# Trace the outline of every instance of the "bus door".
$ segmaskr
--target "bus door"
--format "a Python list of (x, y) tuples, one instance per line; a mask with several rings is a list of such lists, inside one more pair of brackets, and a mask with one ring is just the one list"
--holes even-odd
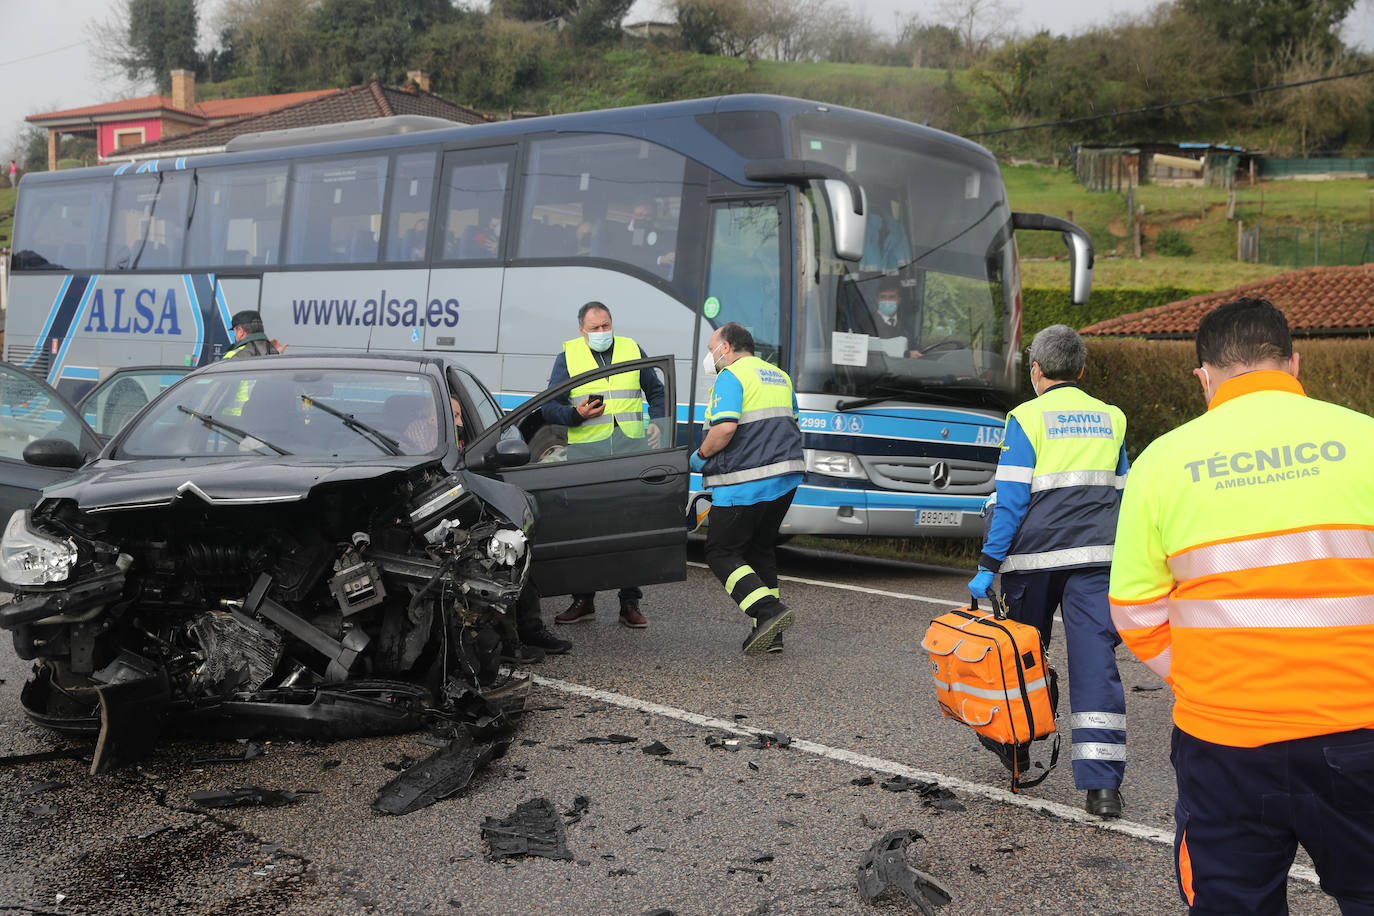
[[(786, 287), (784, 267), (788, 244), (782, 212), (787, 200), (785, 193), (712, 200), (708, 229), (709, 245), (702, 309), (701, 349), (703, 353), (710, 334), (723, 324), (734, 320), (749, 330), (755, 341), (755, 356), (783, 367), (783, 335), (791, 324), (783, 320)], [(705, 404), (713, 379), (698, 374), (696, 404)]]
[(496, 353), (498, 329), (510, 216), (508, 209), (516, 147), (506, 146), (446, 151), (443, 156), (436, 223), (428, 227), (432, 262), (424, 310), (422, 334), (425, 350)]

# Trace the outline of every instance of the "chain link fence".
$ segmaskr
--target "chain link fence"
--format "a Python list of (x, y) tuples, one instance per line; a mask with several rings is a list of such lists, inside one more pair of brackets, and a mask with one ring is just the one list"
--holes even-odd
[(1267, 227), (1261, 224), (1241, 232), (1240, 255), (1242, 261), (1294, 267), (1356, 265), (1374, 262), (1374, 226), (1355, 226)]

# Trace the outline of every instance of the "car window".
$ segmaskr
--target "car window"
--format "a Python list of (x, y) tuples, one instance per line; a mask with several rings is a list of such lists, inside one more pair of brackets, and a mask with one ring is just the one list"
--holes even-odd
[(138, 411), (161, 392), (188, 373), (191, 368), (169, 367), (152, 367), (147, 369), (121, 370), (99, 383), (80, 403), (79, 408), (83, 419), (103, 438), (111, 437), (126, 425)]
[(4, 366), (0, 374), (0, 457), (22, 461), (23, 450), (29, 443), (42, 438), (59, 438), (72, 443), (80, 448), (82, 444), (82, 425), (80, 420), (66, 403), (54, 395), (34, 378), (19, 370)]
[[(629, 455), (673, 447), (673, 428), (665, 395), (666, 389), (663, 372), (655, 367), (627, 372), (612, 365), (588, 380), (553, 388), (533, 401), (540, 406), (520, 422), (520, 432), (530, 448), (532, 463), (593, 460), (612, 455)], [(602, 409), (594, 416), (582, 417), (576, 407), (599, 395)]]
[(456, 385), (461, 387), (475, 406), (481, 430), (489, 428), (499, 422), (503, 412), (491, 394), (472, 376), (464, 370), (451, 368), (448, 375), (451, 386)]
[(243, 371), (221, 372), (187, 379), (130, 426), (118, 449), (121, 457), (240, 455), (272, 456), (283, 452), (306, 457), (372, 458), (393, 453), (378, 436), (390, 439), (402, 455), (438, 453), (445, 445), (439, 432), (445, 425), (437, 386), (429, 376), (395, 371), (364, 371), (333, 369), (271, 369), (264, 366), (245, 366)]

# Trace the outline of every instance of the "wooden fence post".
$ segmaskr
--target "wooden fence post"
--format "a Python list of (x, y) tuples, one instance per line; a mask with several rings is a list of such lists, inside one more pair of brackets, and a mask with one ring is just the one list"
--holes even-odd
[(1237, 250), (1236, 261), (1244, 261), (1244, 247), (1243, 243), (1244, 235), (1243, 220), (1237, 220)]
[(1134, 216), (1133, 236), (1134, 254), (1137, 259), (1143, 257), (1143, 248), (1142, 241), (1144, 205), (1137, 206)]

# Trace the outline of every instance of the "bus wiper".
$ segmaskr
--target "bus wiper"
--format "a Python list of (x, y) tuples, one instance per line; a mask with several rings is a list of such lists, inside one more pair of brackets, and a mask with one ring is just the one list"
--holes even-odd
[(292, 454), (286, 450), (258, 436), (231, 425), (208, 414), (195, 411), (182, 405), (176, 405), (178, 410), (191, 416), (206, 426), (228, 432), (238, 437), (242, 441), (250, 439), (284, 456)]
[(304, 393), (299, 396), (307, 406), (314, 406), (341, 420), (345, 426), (359, 433), (390, 455), (398, 456), (403, 454), (399, 442), (353, 416), (321, 402), (312, 396)]

